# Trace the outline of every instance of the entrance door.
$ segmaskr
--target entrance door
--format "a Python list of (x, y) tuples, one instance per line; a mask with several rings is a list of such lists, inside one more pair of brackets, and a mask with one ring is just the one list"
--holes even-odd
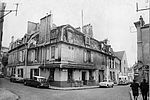
[(86, 72), (82, 72), (82, 77), (83, 85), (86, 85), (86, 81), (85, 76), (86, 78)]
[(102, 82), (104, 79), (104, 71), (100, 70), (99, 71), (99, 82)]
[(30, 79), (34, 78), (33, 77), (33, 69), (30, 69)]

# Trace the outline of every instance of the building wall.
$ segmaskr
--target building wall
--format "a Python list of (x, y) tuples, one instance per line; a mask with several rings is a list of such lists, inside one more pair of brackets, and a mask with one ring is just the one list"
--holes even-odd
[(126, 54), (125, 52), (124, 54), (121, 61), (121, 71), (122, 75), (127, 75), (127, 70), (128, 66)]
[(150, 64), (150, 54), (149, 56), (150, 52), (150, 41), (149, 43), (150, 38), (149, 31), (149, 27), (145, 28), (142, 28), (141, 31), (142, 37), (143, 49), (142, 47), (143, 51), (143, 60), (145, 61), (142, 61), (146, 64)]

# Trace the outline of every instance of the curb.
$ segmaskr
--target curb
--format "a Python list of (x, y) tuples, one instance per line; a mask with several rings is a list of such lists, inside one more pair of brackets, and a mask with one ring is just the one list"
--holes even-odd
[(49, 87), (49, 89), (56, 90), (65, 90), (63, 91), (72, 90), (79, 90), (90, 89), (99, 88), (99, 86), (94, 86), (92, 87), (81, 87), (69, 88), (65, 88), (53, 87)]

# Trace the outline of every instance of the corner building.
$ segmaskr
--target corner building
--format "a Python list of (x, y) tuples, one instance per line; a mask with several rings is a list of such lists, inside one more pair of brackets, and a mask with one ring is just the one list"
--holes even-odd
[[(114, 68), (114, 61), (115, 55), (114, 57), (113, 51), (110, 45), (109, 45), (104, 41), (99, 41), (82, 33), (70, 25), (64, 25), (56, 27), (50, 30), (45, 31), (43, 27), (45, 27), (44, 25), (40, 25), (40, 28), (38, 28), (31, 33), (29, 34), (28, 32), (28, 38), (26, 39), (26, 43), (20, 42), (20, 44), (19, 44), (9, 51), (10, 56), (8, 67), (10, 69), (10, 73), (14, 74), (21, 75), (20, 77), (27, 78), (31, 78), (34, 76), (42, 76), (46, 77), (51, 86), (66, 87), (82, 86), (87, 85), (96, 85), (100, 82), (107, 79), (111, 79), (110, 73), (110, 69)], [(19, 62), (14, 63), (12, 59), (14, 57), (16, 57), (21, 60), (24, 61), (23, 65), (20, 65)], [(24, 52), (20, 53), (19, 54), (20, 49), (18, 48), (23, 48)], [(11, 43), (12, 46), (15, 43)], [(14, 52), (16, 52), (16, 56), (15, 56)], [(19, 47), (22, 46), (24, 47)], [(21, 57), (22, 59), (19, 58)]]

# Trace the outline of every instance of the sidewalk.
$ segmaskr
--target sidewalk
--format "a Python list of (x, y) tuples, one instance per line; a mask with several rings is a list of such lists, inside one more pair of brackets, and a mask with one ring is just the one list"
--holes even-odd
[(48, 88), (55, 90), (76, 90), (89, 89), (98, 88), (100, 86), (89, 86), (77, 87), (57, 87), (51, 86)]
[(8, 90), (3, 88), (0, 88), (0, 100), (19, 100), (19, 97), (15, 94)]
[[(131, 100), (135, 100), (134, 99), (132, 92), (133, 91), (128, 92), (130, 93), (131, 99)], [(142, 97), (141, 92), (138, 97), (138, 100), (143, 100)], [(147, 100), (149, 100), (150, 99), (149, 96)]]

